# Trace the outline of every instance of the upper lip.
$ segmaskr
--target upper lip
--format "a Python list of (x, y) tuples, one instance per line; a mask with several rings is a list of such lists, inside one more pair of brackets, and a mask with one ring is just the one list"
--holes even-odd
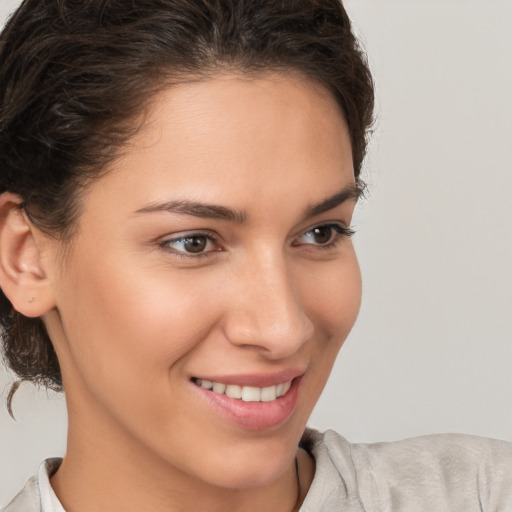
[(194, 378), (230, 385), (249, 386), (262, 388), (280, 384), (290, 381), (297, 377), (301, 376), (305, 373), (304, 370), (296, 369), (288, 369), (272, 373), (251, 373), (241, 374), (219, 375), (193, 375)]

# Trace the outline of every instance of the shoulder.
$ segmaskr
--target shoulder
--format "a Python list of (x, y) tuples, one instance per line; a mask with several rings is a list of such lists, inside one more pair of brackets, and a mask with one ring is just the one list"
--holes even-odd
[(42, 462), (36, 475), (29, 479), (23, 488), (1, 512), (64, 512), (50, 485), (50, 476), (59, 468), (62, 459), (58, 458), (52, 458)]
[(2, 512), (40, 512), (41, 506), (41, 502), (36, 475), (27, 482), (23, 488), (3, 510), (2, 508)]
[[(512, 512), (512, 443), (503, 441), (459, 434), (447, 434), (423, 436), (398, 441), (367, 444), (352, 444), (335, 432), (329, 431), (322, 434), (310, 430), (306, 435), (305, 440), (317, 462), (317, 471), (312, 489), (317, 478), (336, 483), (344, 497), (344, 507), (350, 502), (353, 510), (375, 511), (380, 510), (407, 511), (488, 511)], [(323, 489), (324, 495), (330, 493), (330, 489)]]
[[(512, 443), (473, 436), (454, 434), (443, 434), (417, 437), (395, 442), (370, 444), (356, 444), (352, 446), (352, 457), (355, 466), (360, 474), (361, 482), (365, 482), (362, 492), (370, 500), (392, 504), (422, 499), (422, 510), (485, 511), (512, 511)], [(367, 492), (370, 484), (375, 492)]]

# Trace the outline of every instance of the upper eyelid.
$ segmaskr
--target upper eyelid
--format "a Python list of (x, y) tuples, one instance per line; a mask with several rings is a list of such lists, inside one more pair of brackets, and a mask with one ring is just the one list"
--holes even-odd
[(162, 242), (177, 241), (187, 238), (198, 236), (203, 236), (210, 239), (214, 240), (218, 240), (222, 237), (216, 233), (210, 230), (205, 230), (200, 229), (196, 230), (191, 230), (183, 231), (173, 234), (162, 237), (160, 239)]
[(294, 236), (291, 238), (297, 238), (315, 229), (316, 228), (328, 226), (338, 226), (345, 230), (353, 231), (349, 224), (339, 220), (327, 220), (313, 224), (307, 228), (300, 231)]
[[(218, 244), (221, 239), (220, 235), (215, 234), (211, 231), (207, 231), (197, 230), (195, 231), (191, 230), (189, 231), (179, 232), (179, 233), (162, 237), (158, 241), (158, 245), (162, 247), (162, 248), (166, 247), (170, 249), (170, 245), (173, 243), (177, 243), (188, 238), (199, 237), (203, 237), (207, 238), (209, 242), (214, 244)], [(178, 253), (189, 254), (184, 251), (176, 250), (172, 252)], [(213, 251), (207, 251), (202, 253), (197, 253), (198, 255)]]
[[(324, 223), (318, 224), (302, 232), (302, 234), (293, 238), (294, 242), (312, 231), (316, 228), (327, 227), (332, 227), (334, 230), (336, 235), (332, 241), (327, 244), (317, 244), (318, 246), (324, 248), (329, 246), (337, 240), (339, 240), (343, 237), (351, 237), (356, 232), (348, 226), (343, 223), (337, 222), (328, 222)], [(292, 241), (292, 245), (298, 246), (303, 244), (294, 244)], [(340, 228), (340, 231), (336, 230), (336, 227)], [(314, 244), (304, 244), (307, 245), (316, 245)]]
[[(169, 241), (174, 241), (189, 237), (198, 236), (204, 236), (213, 240), (221, 240), (222, 238), (217, 232), (207, 229), (199, 229), (182, 231), (159, 238), (162, 242)], [(333, 220), (329, 221), (324, 221), (313, 224), (301, 230), (291, 237), (296, 238), (301, 236), (316, 228), (326, 226), (337, 225), (344, 229), (353, 231), (349, 224), (338, 220)]]
[(337, 220), (334, 220), (330, 221), (324, 221), (314, 224), (309, 228), (308, 228), (303, 232), (307, 232), (312, 230), (318, 227), (331, 226), (339, 226), (343, 228), (349, 229), (349, 225), (341, 221)]
[(218, 244), (219, 236), (212, 236), (211, 230), (207, 233), (200, 231), (188, 231), (186, 232), (182, 232), (173, 236), (163, 237), (158, 243), (159, 247), (165, 250), (168, 254), (172, 254), (176, 257), (183, 258), (187, 260), (192, 261), (202, 258), (209, 257), (218, 250), (208, 250), (195, 253), (196, 252), (190, 252), (172, 247), (172, 243), (177, 243), (188, 238), (193, 238), (194, 236), (198, 236), (207, 238), (209, 243), (214, 244)]

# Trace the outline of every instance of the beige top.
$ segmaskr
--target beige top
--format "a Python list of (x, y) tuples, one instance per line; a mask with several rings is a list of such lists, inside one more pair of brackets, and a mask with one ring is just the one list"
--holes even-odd
[[(457, 434), (432, 435), (407, 439), (395, 442), (367, 444), (352, 444), (332, 430), (322, 434), (308, 429), (301, 444), (316, 460), (316, 472), (311, 486), (300, 512), (512, 512), (512, 443), (508, 442)], [(30, 479), (24, 488), (2, 512), (65, 512), (50, 486), (49, 477), (58, 467), (61, 459), (49, 459), (42, 463), (37, 475)]]

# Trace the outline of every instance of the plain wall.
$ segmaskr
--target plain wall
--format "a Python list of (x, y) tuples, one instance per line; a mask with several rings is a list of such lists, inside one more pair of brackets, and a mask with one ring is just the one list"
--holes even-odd
[[(424, 433), (461, 432), (512, 440), (512, 10), (511, 1), (346, 0), (346, 6), (368, 52), (377, 87), (378, 121), (365, 169), (370, 196), (359, 207), (354, 224), (358, 231), (355, 241), (360, 259), (364, 285), (363, 304), (357, 325), (341, 352), (332, 376), (310, 422), (321, 429), (334, 428), (353, 441), (391, 440)], [(9, 417), (4, 407), (0, 408), (0, 505), (5, 504), (35, 470), (42, 458), (64, 454), (66, 419), (64, 399), (23, 386), (14, 400), (15, 422)], [(0, 0), (0, 19), (4, 19), (19, 2)], [(6, 389), (12, 379), (0, 368), (0, 392)]]

